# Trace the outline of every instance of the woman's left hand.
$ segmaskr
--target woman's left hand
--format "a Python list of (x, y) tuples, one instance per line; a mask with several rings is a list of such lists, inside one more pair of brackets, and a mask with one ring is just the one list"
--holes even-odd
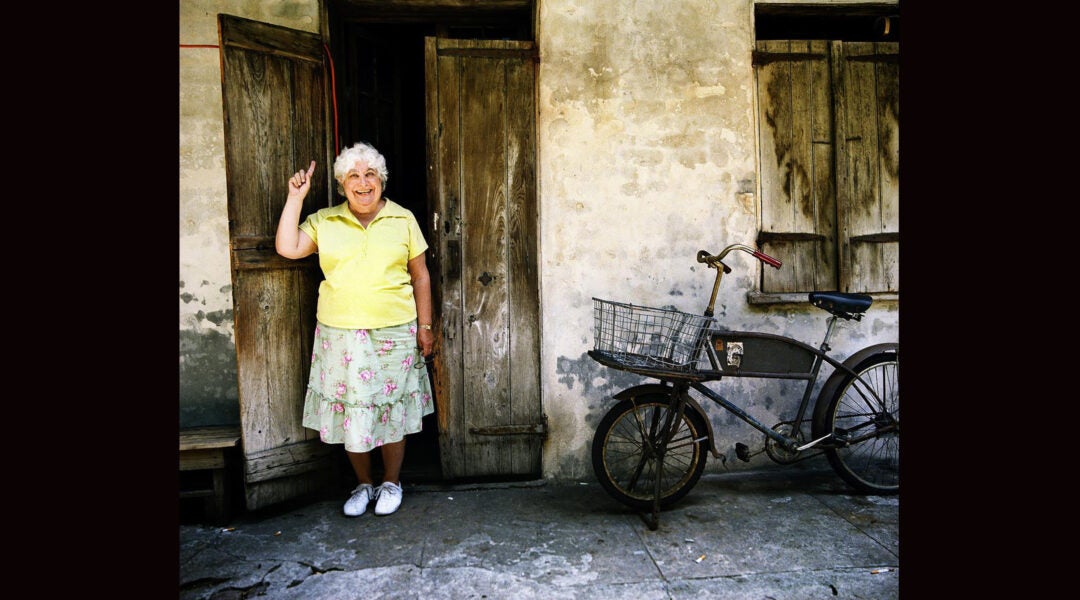
[(428, 329), (420, 328), (417, 333), (418, 346), (421, 350), (422, 355), (426, 357), (431, 356), (434, 350), (434, 346), (435, 338), (432, 330)]

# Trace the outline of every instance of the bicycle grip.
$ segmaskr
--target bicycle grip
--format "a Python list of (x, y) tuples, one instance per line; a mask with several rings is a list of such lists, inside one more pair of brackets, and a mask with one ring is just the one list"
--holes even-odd
[(704, 250), (699, 250), (697, 254), (697, 262), (704, 263), (713, 262), (719, 259), (718, 257), (712, 255), (708, 252)]
[(771, 266), (777, 269), (781, 267), (782, 263), (781, 261), (762, 252), (756, 250), (751, 253), (754, 257)]

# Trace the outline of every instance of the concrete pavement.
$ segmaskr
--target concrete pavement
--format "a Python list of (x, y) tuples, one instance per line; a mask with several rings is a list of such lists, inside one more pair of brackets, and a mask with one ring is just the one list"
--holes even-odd
[(179, 599), (184, 600), (222, 600), (248, 598), (295, 599), (593, 599), (869, 599), (899, 599), (899, 496), (867, 496), (854, 493), (829, 468), (792, 466), (764, 470), (705, 475), (685, 499), (659, 515), (658, 529), (650, 530), (642, 517), (614, 500), (593, 480), (574, 482), (541, 481), (476, 485), (404, 484), (403, 506), (394, 515), (375, 517), (372, 504), (362, 517), (346, 518), (340, 510), (348, 494), (266, 514), (240, 513), (225, 527), (182, 522), (179, 529)]

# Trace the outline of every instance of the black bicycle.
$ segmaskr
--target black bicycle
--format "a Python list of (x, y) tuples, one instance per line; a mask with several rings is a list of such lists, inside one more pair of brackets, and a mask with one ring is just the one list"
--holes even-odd
[[(765, 434), (764, 451), (776, 463), (789, 464), (824, 453), (835, 472), (856, 491), (869, 494), (895, 494), (899, 492), (899, 343), (882, 343), (860, 349), (842, 362), (828, 355), (837, 319), (860, 321), (873, 300), (869, 295), (837, 292), (809, 292), (809, 303), (828, 312), (824, 339), (817, 348), (790, 337), (761, 332), (725, 330), (717, 326), (713, 311), (722, 275), (732, 271), (722, 260), (732, 251), (740, 250), (777, 269), (782, 262), (751, 247), (733, 243), (715, 256), (699, 250), (696, 260), (718, 270), (709, 302), (703, 315), (594, 299), (594, 348), (588, 356), (606, 366), (654, 378), (660, 382), (634, 386), (613, 395), (618, 402), (600, 419), (592, 444), (592, 466), (601, 485), (616, 500), (641, 512), (651, 530), (657, 529), (659, 510), (670, 507), (689, 493), (704, 472), (707, 449), (717, 458), (727, 458), (715, 446), (712, 424), (690, 390), (695, 390)], [(805, 390), (794, 417), (769, 427), (705, 384), (728, 377), (773, 378), (805, 381)], [(812, 392), (824, 362), (835, 368), (811, 404)], [(736, 443), (736, 456), (747, 463), (752, 455), (747, 444)]]

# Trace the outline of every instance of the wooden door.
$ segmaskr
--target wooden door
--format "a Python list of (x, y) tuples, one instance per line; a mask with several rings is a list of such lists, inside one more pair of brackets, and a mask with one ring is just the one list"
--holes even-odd
[(336, 448), (319, 441), (317, 432), (302, 427), (302, 407), (311, 358), (317, 291), (322, 275), (315, 256), (298, 262), (280, 257), (274, 249), (276, 226), (287, 195), (287, 178), (316, 159), (318, 167), (300, 219), (329, 204), (332, 176), (332, 139), (327, 112), (329, 93), (323, 59), (323, 43), (318, 35), (225, 15), (219, 15), (229, 228), (246, 505), (252, 510), (312, 492), (332, 481), (334, 462), (329, 454)]
[(437, 348), (434, 375), (442, 471), (446, 478), (482, 476), (538, 476), (541, 471), (541, 447), (546, 428), (540, 400), (539, 369), (539, 301), (537, 267), (537, 207), (535, 177), (535, 44), (521, 41), (456, 40), (429, 37), (425, 39), (429, 189), (432, 224), (433, 289), (437, 314)]

